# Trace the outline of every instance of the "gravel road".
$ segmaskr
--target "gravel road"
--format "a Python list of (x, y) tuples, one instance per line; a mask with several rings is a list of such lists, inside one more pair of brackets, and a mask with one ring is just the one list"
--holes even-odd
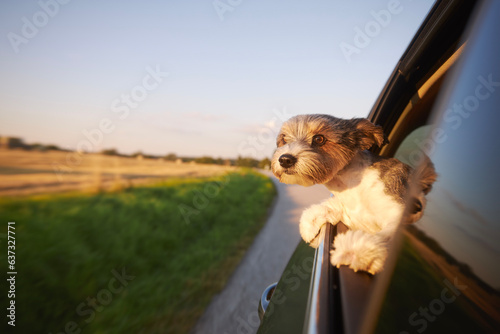
[(288, 261), (300, 239), (298, 224), (300, 216), (304, 208), (328, 198), (330, 194), (324, 186), (319, 185), (308, 187), (281, 184), (271, 173), (267, 173), (275, 183), (278, 191), (277, 200), (265, 226), (256, 238), (253, 244), (233, 274), (224, 290), (213, 298), (209, 306), (190, 334), (251, 334), (256, 333), (259, 323), (257, 312), (258, 303), (261, 293), (269, 284), (278, 281)]

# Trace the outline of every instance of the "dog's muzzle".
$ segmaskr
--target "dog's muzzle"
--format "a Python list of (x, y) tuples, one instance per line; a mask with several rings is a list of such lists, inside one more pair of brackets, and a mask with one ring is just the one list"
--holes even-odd
[(293, 166), (294, 166), (297, 161), (297, 158), (290, 154), (284, 154), (280, 156), (278, 160), (280, 164), (283, 168), (289, 168)]

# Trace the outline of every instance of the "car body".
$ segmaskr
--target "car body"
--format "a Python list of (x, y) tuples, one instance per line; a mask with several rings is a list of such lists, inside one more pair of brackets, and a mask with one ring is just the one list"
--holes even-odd
[(436, 2), (400, 60), (368, 116), (372, 122), (383, 127), (390, 143), (380, 148), (371, 148), (375, 153), (388, 157), (395, 157), (415, 167), (425, 152), (434, 164), (438, 178), (427, 198), (427, 206), (421, 221), (411, 225), (402, 225), (391, 246), (390, 253), (383, 272), (374, 276), (361, 272), (356, 273), (344, 266), (338, 269), (330, 265), (329, 254), (334, 236), (347, 230), (343, 224), (325, 226), (325, 238), (316, 250), (301, 242), (292, 256), (279, 282), (266, 290), (261, 299), (262, 322), (258, 333), (461, 333), (494, 333), (500, 331), (500, 204), (497, 194), (500, 186), (499, 165), (500, 127), (500, 1), (452, 1)]

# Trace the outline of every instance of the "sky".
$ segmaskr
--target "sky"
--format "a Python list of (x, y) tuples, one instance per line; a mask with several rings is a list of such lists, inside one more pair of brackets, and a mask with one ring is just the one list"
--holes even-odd
[(282, 122), (294, 115), (320, 113), (345, 118), (366, 117), (389, 76), (434, 2), (429, 0), (335, 1), (260, 0), (122, 1), (42, 0), (38, 1), (0, 1), (0, 135), (20, 137), (28, 143), (54, 144), (66, 149), (94, 152), (112, 148), (128, 155), (141, 150), (145, 154), (164, 155), (175, 152), (178, 156), (235, 158), (241, 156), (259, 159), (271, 156), (275, 146), (275, 137)]

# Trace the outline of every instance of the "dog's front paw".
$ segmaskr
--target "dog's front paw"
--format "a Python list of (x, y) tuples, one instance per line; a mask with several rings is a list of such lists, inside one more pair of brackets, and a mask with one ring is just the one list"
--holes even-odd
[(385, 260), (387, 256), (387, 246), (383, 238), (370, 234), (357, 230), (359, 231), (350, 231), (336, 236), (333, 246), (335, 249), (331, 251), (330, 258), (331, 264), (338, 268), (342, 265), (348, 266), (355, 271), (361, 270), (373, 274), (380, 272), (383, 268)]
[(322, 204), (318, 204), (310, 207), (303, 212), (301, 217), (299, 227), (301, 236), (304, 241), (310, 244), (310, 247), (317, 248), (322, 239), (321, 228), (324, 224), (329, 223), (336, 223), (332, 221), (333, 217), (332, 210), (328, 207)]

